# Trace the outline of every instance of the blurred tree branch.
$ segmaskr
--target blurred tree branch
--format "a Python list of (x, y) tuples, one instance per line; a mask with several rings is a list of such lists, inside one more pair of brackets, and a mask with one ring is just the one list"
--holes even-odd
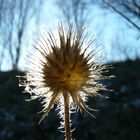
[[(122, 1), (117, 1), (120, 2), (122, 6), (124, 6), (127, 10), (135, 15), (139, 18), (140, 18), (140, 3), (137, 2), (137, 0), (131, 0), (129, 1), (124, 1), (126, 2)], [(139, 26), (135, 23), (129, 18), (124, 14), (121, 12), (111, 4), (111, 3), (104, 0), (102, 0), (104, 4), (105, 4), (113, 10), (120, 15), (130, 23), (137, 29), (140, 31), (140, 26)], [(129, 2), (131, 1), (131, 3)], [(135, 10), (136, 9), (138, 10)]]
[[(91, 0), (91, 4), (96, 5), (101, 9), (107, 11), (105, 10), (110, 10), (117, 14), (121, 17), (124, 18), (124, 22), (129, 23), (133, 26), (131, 27), (137, 31), (138, 31), (138, 36), (136, 31), (136, 38), (134, 37), (136, 40), (134, 41), (137, 41), (140, 37), (139, 30), (140, 32), (140, 1), (138, 0), (101, 0), (97, 1), (95, 0)], [(127, 44), (128, 41), (129, 43), (129, 40), (127, 37), (127, 33), (130, 32), (126, 29), (130, 29), (128, 28), (125, 29), (127, 30), (120, 30), (116, 31), (116, 33), (113, 32), (113, 37), (111, 37), (110, 44), (109, 43), (112, 55), (113, 53), (112, 58), (116, 57), (118, 60), (120, 56), (121, 57), (127, 59), (131, 59), (133, 53), (134, 54), (134, 52), (136, 56), (135, 58), (138, 59), (140, 58), (138, 49), (139, 51), (138, 44), (140, 43), (136, 43), (130, 44), (130, 43)], [(123, 21), (121, 24), (119, 22), (115, 24), (119, 24), (116, 26), (122, 25)], [(133, 38), (133, 34), (131, 38), (130, 40)], [(124, 40), (126, 39), (126, 43), (123, 43), (125, 42)], [(134, 59), (134, 55), (133, 54), (133, 56)], [(124, 29), (123, 27), (122, 29)], [(123, 37), (123, 41), (122, 39)]]
[(65, 0), (67, 1), (61, 0), (56, 0), (56, 3), (58, 7), (62, 12), (62, 13), (68, 24), (74, 24), (78, 30), (80, 26), (81, 27), (85, 24), (86, 20), (89, 15), (89, 13), (87, 13), (87, 10), (88, 2), (84, 0)]
[(26, 28), (28, 24), (32, 19), (34, 16), (36, 19), (37, 13), (38, 12), (39, 12), (42, 1), (40, 0), (0, 0), (0, 45), (2, 52), (0, 52), (1, 57), (0, 64), (0, 69), (2, 64), (6, 57), (9, 57), (12, 64), (12, 69), (15, 70), (18, 68), (18, 64), (20, 59), (22, 48), (24, 45), (23, 40), (24, 42), (24, 35)]

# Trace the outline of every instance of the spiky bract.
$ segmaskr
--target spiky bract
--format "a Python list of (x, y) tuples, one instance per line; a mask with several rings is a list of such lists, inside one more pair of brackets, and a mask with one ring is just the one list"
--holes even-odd
[(43, 34), (39, 40), (33, 45), (35, 49), (34, 53), (28, 58), (29, 64), (27, 70), (26, 79), (21, 83), (26, 87), (25, 90), (31, 94), (32, 99), (38, 98), (42, 98), (43, 100), (44, 109), (43, 110), (44, 114), (40, 121), (42, 121), (57, 100), (61, 100), (58, 102), (60, 103), (59, 108), (61, 105), (61, 110), (60, 114), (64, 117), (64, 122), (65, 120), (64, 126), (66, 130), (66, 136), (67, 140), (71, 139), (70, 138), (70, 127), (69, 123), (70, 118), (69, 111), (74, 105), (78, 107), (83, 111), (93, 116), (96, 110), (90, 108), (85, 105), (85, 102), (88, 96), (94, 96), (99, 95), (97, 90), (105, 90), (104, 86), (98, 81), (104, 78), (101, 73), (106, 67), (100, 64), (100, 59), (96, 59), (96, 54), (99, 48), (95, 48), (90, 51), (89, 52), (93, 39), (86, 43), (84, 43), (85, 36), (83, 34), (83, 29), (76, 31), (70, 25), (66, 33), (62, 25), (58, 25), (58, 33), (59, 39), (56, 38), (52, 32), (47, 34)]

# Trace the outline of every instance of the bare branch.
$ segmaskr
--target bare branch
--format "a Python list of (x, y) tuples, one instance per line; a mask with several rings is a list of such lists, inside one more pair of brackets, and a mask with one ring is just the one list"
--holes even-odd
[(89, 14), (88, 12), (87, 14), (87, 8), (88, 2), (87, 2), (83, 0), (72, 0), (68, 1), (60, 0), (56, 0), (56, 3), (59, 9), (61, 10), (64, 17), (69, 24), (71, 24), (71, 23), (75, 25), (78, 30), (79, 28), (79, 27), (83, 26), (85, 23)]
[[(17, 69), (21, 54), (21, 48), (23, 47), (23, 43), (25, 30), (27, 26), (27, 24), (31, 21), (33, 16), (35, 16), (36, 13), (39, 12), (39, 8), (41, 5), (42, 1), (40, 0), (0, 0), (0, 24), (1, 28), (0, 29), (0, 42), (1, 47), (5, 47), (4, 42), (7, 42), (6, 48), (8, 53), (7, 57), (11, 56), (10, 57), (13, 69), (14, 70), (16, 70)], [(2, 52), (0, 52), (0, 53), (4, 53)], [(5, 54), (0, 54), (3, 55)]]
[(113, 10), (120, 15), (130, 23), (137, 29), (140, 31), (140, 27), (129, 18), (126, 16), (121, 12), (117, 9), (111, 4), (108, 2), (104, 0), (102, 0), (103, 2)]

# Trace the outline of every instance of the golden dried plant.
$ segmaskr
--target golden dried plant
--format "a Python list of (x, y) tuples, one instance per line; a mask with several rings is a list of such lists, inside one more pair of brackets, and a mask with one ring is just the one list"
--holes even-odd
[(72, 109), (76, 109), (77, 107), (82, 111), (87, 113), (94, 117), (94, 114), (97, 110), (88, 107), (85, 103), (88, 96), (93, 96), (101, 95), (97, 92), (100, 90), (106, 90), (105, 86), (102, 83), (98, 82), (102, 79), (110, 78), (102, 75), (102, 74), (106, 68), (106, 65), (102, 65), (100, 61), (101, 61), (100, 57), (97, 57), (98, 46), (91, 50), (90, 50), (93, 40), (85, 41), (86, 34), (84, 34), (84, 29), (74, 30), (70, 24), (67, 31), (64, 31), (64, 27), (61, 23), (58, 27), (58, 33), (59, 39), (57, 39), (55, 35), (51, 32), (42, 35), (33, 46), (35, 50), (33, 52), (27, 59), (29, 63), (27, 66), (27, 72), (24, 80), (20, 81), (20, 85), (25, 86), (25, 91), (31, 94), (31, 99), (42, 98), (42, 103), (45, 108), (41, 111), (44, 113), (42, 117), (39, 122), (39, 123), (47, 116), (49, 112), (53, 107), (55, 103), (58, 104), (58, 108), (60, 108), (60, 115), (64, 121), (62, 125), (65, 129), (66, 140), (71, 140), (70, 114)]

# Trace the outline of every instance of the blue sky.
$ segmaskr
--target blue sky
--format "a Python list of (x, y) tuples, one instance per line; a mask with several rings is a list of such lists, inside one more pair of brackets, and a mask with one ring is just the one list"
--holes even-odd
[[(100, 45), (101, 43), (104, 48), (105, 48), (106, 58), (105, 62), (118, 61), (124, 60), (126, 59), (126, 55), (123, 53), (127, 53), (127, 57), (134, 59), (136, 58), (136, 55), (140, 57), (140, 48), (139, 50), (140, 44), (140, 39), (137, 38), (140, 36), (140, 34), (135, 28), (119, 15), (115, 13), (110, 10), (104, 10), (98, 7), (99, 6), (94, 6), (90, 8), (91, 14), (91, 16), (89, 22), (87, 22), (85, 26), (90, 35), (95, 35), (96, 38)], [(26, 29), (27, 31), (25, 36), (26, 36), (24, 41), (26, 47), (23, 47), (22, 51), (23, 51), (20, 61), (19, 66), (20, 69), (24, 69), (24, 66), (26, 66), (25, 59), (27, 54), (31, 51), (31, 47), (32, 39), (34, 39), (35, 38), (37, 34), (35, 28), (39, 29), (40, 34), (43, 30), (47, 30), (46, 31), (51, 27), (52, 31), (56, 32), (56, 27), (58, 23), (58, 22), (63, 21), (63, 17), (61, 11), (57, 9), (57, 6), (53, 4), (55, 3), (52, 1), (46, 1), (43, 6), (41, 12), (40, 17), (37, 22), (41, 24), (36, 27), (34, 23), (34, 19), (29, 23)], [(9, 65), (6, 65), (6, 62), (4, 66), (3, 64), (3, 70), (7, 70), (10, 69)], [(136, 18), (133, 20), (137, 22)], [(94, 10), (94, 12), (91, 11)], [(127, 49), (122, 49), (125, 48)]]

